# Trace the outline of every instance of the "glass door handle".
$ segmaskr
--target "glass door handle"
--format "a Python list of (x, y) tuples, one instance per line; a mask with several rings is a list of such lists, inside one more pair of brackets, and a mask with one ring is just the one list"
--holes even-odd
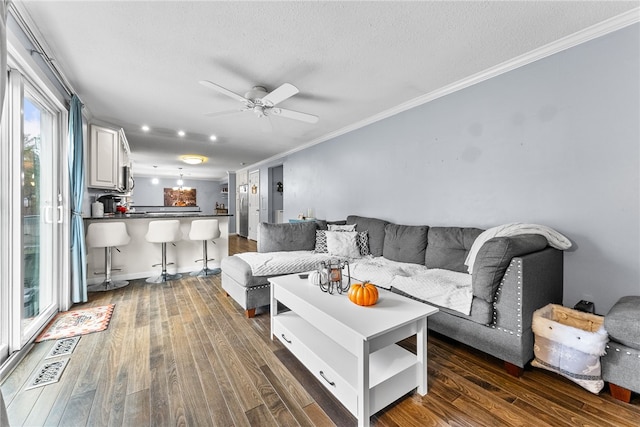
[(46, 204), (46, 205), (44, 208), (44, 223), (49, 224), (53, 223), (52, 222), (52, 216), (51, 218), (52, 210), (52, 206), (48, 204)]
[(58, 214), (58, 218), (57, 222), (58, 224), (62, 224), (63, 222), (63, 213), (62, 194), (60, 193), (59, 192), (57, 196), (58, 202), (58, 207), (57, 205)]

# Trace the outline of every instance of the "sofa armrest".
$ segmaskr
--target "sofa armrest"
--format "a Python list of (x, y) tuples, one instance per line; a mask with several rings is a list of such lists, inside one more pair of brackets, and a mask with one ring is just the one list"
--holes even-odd
[(534, 311), (550, 303), (562, 304), (563, 294), (563, 252), (552, 248), (548, 247), (541, 251), (513, 258), (502, 279), (494, 298), (493, 328), (494, 327), (519, 336), (524, 332), (530, 330)]

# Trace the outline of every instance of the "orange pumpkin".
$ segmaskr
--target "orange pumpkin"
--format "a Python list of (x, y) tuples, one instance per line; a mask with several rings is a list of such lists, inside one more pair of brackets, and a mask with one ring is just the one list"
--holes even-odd
[(354, 303), (358, 305), (364, 306), (368, 306), (373, 305), (377, 302), (379, 296), (377, 288), (372, 284), (366, 281), (362, 283), (356, 283), (350, 286), (348, 293), (348, 298)]

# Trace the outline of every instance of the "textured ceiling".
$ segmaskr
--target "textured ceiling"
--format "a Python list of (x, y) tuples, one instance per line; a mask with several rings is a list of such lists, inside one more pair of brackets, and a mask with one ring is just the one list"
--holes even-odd
[[(82, 99), (93, 118), (124, 127), (134, 158), (134, 173), (176, 175), (181, 166), (187, 177), (223, 178), (230, 172), (320, 139), (360, 121), (637, 7), (639, 2), (447, 2), (290, 2), (104, 1), (96, 2), (28, 1), (19, 3), (34, 23), (52, 57)], [(249, 112), (209, 118), (203, 113), (227, 110), (243, 106), (236, 101), (197, 83), (207, 79), (241, 95), (258, 84), (270, 91), (288, 81), (301, 91), (278, 106), (319, 116), (318, 124), (309, 124), (280, 117), (260, 118)], [(204, 164), (191, 167), (180, 162), (178, 156), (189, 153), (203, 154), (210, 159)], [(270, 120), (274, 130), (265, 134), (259, 120)], [(175, 135), (178, 128), (188, 133), (183, 139)], [(148, 134), (139, 129), (144, 123), (152, 128)], [(208, 141), (209, 134), (217, 134), (217, 142)]]

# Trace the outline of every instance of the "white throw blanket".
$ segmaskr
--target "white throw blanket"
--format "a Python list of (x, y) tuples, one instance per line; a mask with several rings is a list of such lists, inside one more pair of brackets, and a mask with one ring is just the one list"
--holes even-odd
[[(442, 269), (429, 269), (422, 265), (392, 261), (381, 257), (369, 257), (350, 259), (350, 268), (351, 278), (357, 281), (368, 281), (380, 287), (388, 289), (393, 287), (419, 299), (469, 315), (471, 310), (472, 297), (471, 275)], [(337, 258), (324, 254), (319, 254), (312, 251), (290, 251), (284, 252), (258, 253), (254, 252), (235, 254), (249, 265), (254, 276), (268, 276), (290, 274), (320, 269), (322, 261), (326, 261)]]
[(282, 252), (275, 252), (263, 253), (251, 252), (235, 254), (250, 266), (254, 276), (267, 276), (289, 274), (319, 269), (322, 261), (327, 261), (336, 257), (331, 257), (325, 254), (319, 254), (312, 251), (286, 251)]
[(547, 240), (550, 246), (560, 250), (564, 250), (569, 249), (572, 245), (569, 239), (560, 233), (546, 226), (535, 224), (511, 223), (488, 229), (479, 235), (474, 242), (465, 261), (465, 265), (467, 265), (470, 275), (473, 271), (473, 268), (477, 254), (484, 243), (494, 237), (504, 237), (528, 234), (536, 234), (544, 236)]
[(422, 265), (392, 261), (382, 257), (367, 257), (356, 260), (351, 263), (351, 278), (360, 281), (369, 281), (377, 286), (387, 289), (393, 287), (421, 300), (454, 310), (466, 315), (470, 315), (473, 296), (472, 291), (472, 275), (441, 269), (429, 269)]
[(393, 279), (398, 276), (409, 276), (417, 274), (427, 270), (426, 266), (410, 263), (404, 263), (389, 260), (383, 257), (364, 257), (350, 263), (351, 277), (360, 281), (368, 281), (381, 288), (390, 289)]
[(408, 277), (396, 276), (392, 282), (392, 287), (415, 297), (421, 300), (454, 310), (466, 315), (470, 315), (473, 296), (472, 291), (472, 275), (443, 269), (430, 269), (420, 274)]

